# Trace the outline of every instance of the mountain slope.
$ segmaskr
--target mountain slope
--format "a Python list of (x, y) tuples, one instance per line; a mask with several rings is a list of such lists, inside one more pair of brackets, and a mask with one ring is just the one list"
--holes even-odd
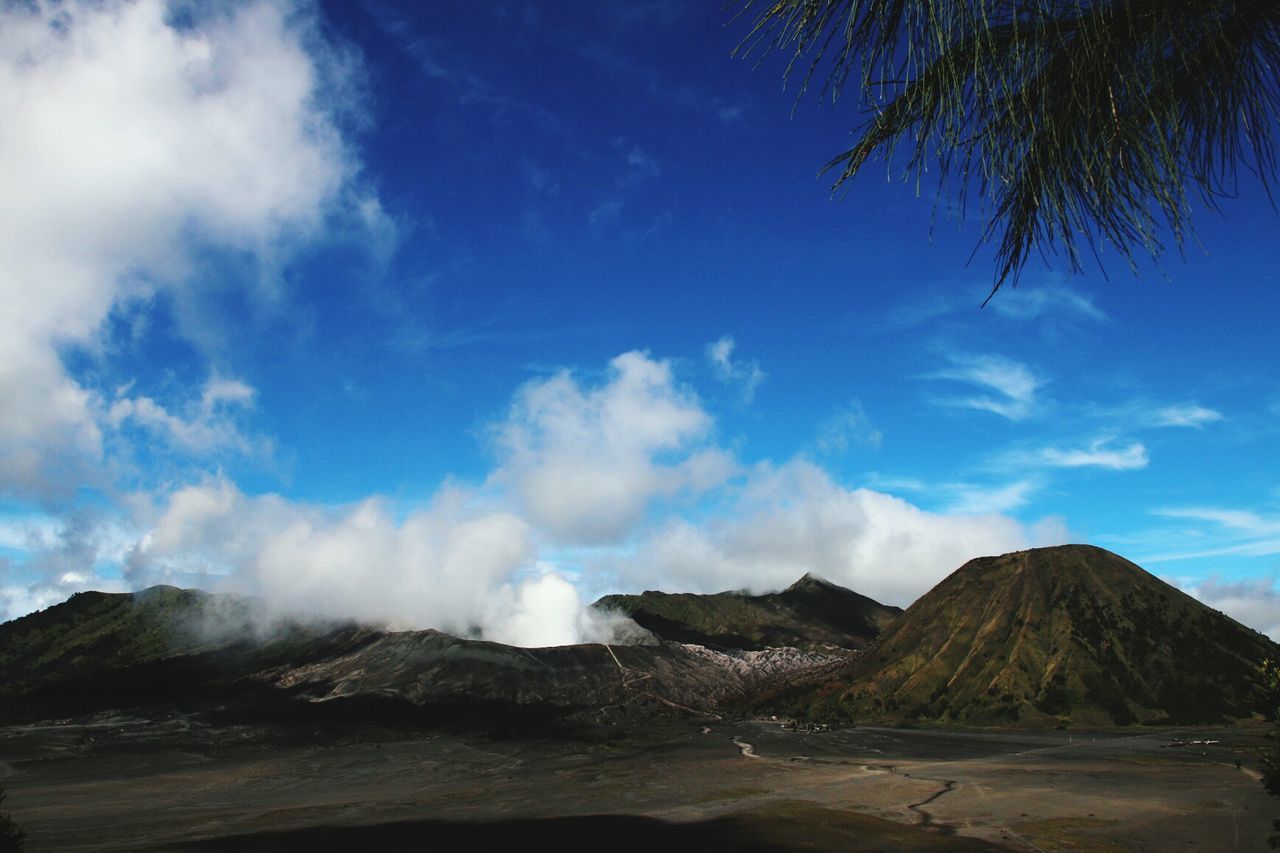
[(0, 723), (28, 722), (118, 709), (141, 712), (218, 710), (219, 714), (259, 721), (309, 719), (418, 725), (441, 724), (524, 730), (677, 714), (714, 715), (745, 706), (756, 692), (790, 684), (822, 682), (844, 661), (845, 655), (780, 650), (726, 653), (668, 642), (642, 646), (583, 645), (528, 649), (454, 637), (435, 631), (386, 632), (350, 624), (315, 625), (267, 619), (250, 600), (157, 586), (135, 594), (82, 593), (43, 611), (0, 625)]
[(111, 708), (204, 702), (225, 698), (255, 684), (251, 674), (273, 668), (297, 666), (369, 643), (374, 633), (351, 623), (309, 625), (287, 620), (270, 620), (249, 600), (159, 585), (136, 593), (83, 592), (49, 608), (0, 625), (0, 722), (23, 721), (52, 716), (69, 716)]
[(920, 599), (839, 679), (803, 701), (810, 707), (835, 707), (856, 719), (929, 719), (987, 725), (1051, 725), (1061, 722), (1089, 725), (1211, 722), (1251, 716), (1258, 661), (1280, 651), (1269, 639), (1206, 606), (1113, 553), (1092, 546), (1072, 545), (1031, 550), (969, 561)]
[(661, 639), (713, 647), (752, 650), (784, 646), (813, 649), (831, 646), (860, 650), (904, 612), (899, 608), (886, 606), (850, 590), (808, 574), (782, 592), (754, 595), (741, 592), (725, 592), (709, 595), (647, 591), (639, 595), (609, 595), (596, 602), (593, 607), (621, 612)]

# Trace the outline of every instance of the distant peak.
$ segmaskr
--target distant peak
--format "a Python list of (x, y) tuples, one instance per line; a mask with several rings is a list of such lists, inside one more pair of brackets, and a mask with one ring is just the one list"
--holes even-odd
[(808, 572), (786, 589), (791, 590), (797, 590), (816, 587), (829, 588), (835, 588), (835, 584), (810, 572)]

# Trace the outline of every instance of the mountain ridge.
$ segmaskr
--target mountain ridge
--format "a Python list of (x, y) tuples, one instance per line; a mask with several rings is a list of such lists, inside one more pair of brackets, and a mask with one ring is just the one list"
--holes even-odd
[(676, 715), (713, 718), (744, 707), (762, 685), (820, 676), (844, 661), (843, 655), (786, 649), (724, 652), (671, 642), (631, 645), (584, 644), (538, 648), (521, 648), (429, 630), (387, 631), (351, 623), (308, 624), (284, 619), (254, 637), (258, 615), (248, 600), (162, 586), (133, 593), (78, 592), (65, 602), (0, 625), (0, 724), (78, 716), (119, 709), (140, 711), (217, 709), (223, 717), (280, 720), (353, 720), (400, 725), (473, 725), (495, 730), (610, 724), (621, 720)]
[(607, 596), (592, 606), (629, 612), (658, 638), (646, 645), (587, 644), (530, 650), (427, 631), (393, 632), (350, 623), (271, 622), (266, 632), (252, 601), (160, 586), (136, 593), (79, 593), (59, 605), (0, 625), (0, 723), (72, 717), (112, 709), (212, 709), (247, 718), (373, 720), (413, 726), (468, 723), (500, 728), (531, 725), (614, 725), (620, 721), (675, 714), (705, 719), (762, 712), (841, 721), (1015, 727), (1215, 723), (1251, 716), (1260, 660), (1280, 657), (1279, 646), (1110, 552), (1082, 544), (978, 558), (955, 570), (903, 613), (809, 573), (780, 592)]
[(673, 593), (652, 590), (636, 595), (617, 594), (603, 597), (592, 605), (593, 609), (618, 611), (661, 639), (720, 648), (752, 650), (783, 646), (807, 649), (833, 648), (860, 650), (904, 612), (899, 608), (888, 606), (808, 572), (782, 591), (754, 595), (744, 591), (727, 591), (713, 594)]

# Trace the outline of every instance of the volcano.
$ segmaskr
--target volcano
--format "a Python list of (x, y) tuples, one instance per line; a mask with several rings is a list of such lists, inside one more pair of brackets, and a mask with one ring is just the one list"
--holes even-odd
[(1114, 553), (1089, 545), (1066, 545), (976, 559), (966, 563), (911, 606), (844, 674), (798, 702), (802, 708), (835, 710), (855, 720), (923, 720), (989, 726), (1023, 726), (1205, 723), (1250, 717), (1256, 700), (1259, 661), (1277, 656), (1278, 647), (1266, 637), (1203, 604)]

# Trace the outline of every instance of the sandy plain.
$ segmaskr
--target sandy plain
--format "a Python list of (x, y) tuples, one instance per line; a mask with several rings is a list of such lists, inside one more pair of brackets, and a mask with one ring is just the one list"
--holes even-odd
[(916, 850), (1261, 851), (1279, 806), (1258, 783), (1258, 750), (1266, 741), (1260, 728), (1023, 733), (862, 727), (812, 734), (786, 731), (773, 721), (646, 724), (571, 738), (495, 738), (455, 733), (358, 729), (306, 730), (203, 724), (191, 718), (148, 720), (107, 717), (85, 722), (0, 729), (0, 780), (10, 796), (4, 806), (28, 833), (28, 851), (479, 850), (519, 844), (566, 850)]

